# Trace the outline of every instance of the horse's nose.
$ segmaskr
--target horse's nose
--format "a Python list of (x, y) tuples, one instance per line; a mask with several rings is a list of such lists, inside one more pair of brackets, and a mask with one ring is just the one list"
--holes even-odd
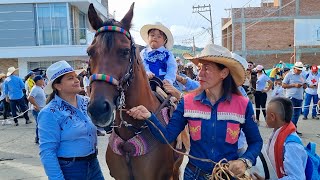
[(104, 119), (108, 119), (108, 118), (112, 112), (111, 110), (111, 106), (109, 102), (105, 100), (101, 99), (96, 101), (95, 101), (90, 104), (88, 108), (88, 111), (91, 117), (94, 122), (98, 122)]

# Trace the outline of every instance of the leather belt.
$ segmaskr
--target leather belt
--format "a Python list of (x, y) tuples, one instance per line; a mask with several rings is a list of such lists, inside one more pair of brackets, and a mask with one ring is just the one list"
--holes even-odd
[(197, 170), (201, 171), (199, 173), (200, 176), (204, 177), (204, 178), (209, 180), (211, 176), (211, 174), (209, 174), (202, 170), (196, 166), (190, 163), (188, 163), (187, 166), (190, 170), (194, 172), (194, 174)]
[(96, 152), (87, 156), (83, 157), (69, 157), (71, 158), (58, 157), (59, 160), (70, 161), (86, 161), (91, 160), (97, 157), (97, 150)]

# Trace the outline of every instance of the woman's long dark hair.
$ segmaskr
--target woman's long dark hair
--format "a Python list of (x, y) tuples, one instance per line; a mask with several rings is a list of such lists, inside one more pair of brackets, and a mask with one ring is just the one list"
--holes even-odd
[(54, 99), (55, 95), (57, 94), (58, 96), (58, 91), (54, 88), (54, 84), (60, 84), (62, 79), (64, 76), (65, 75), (63, 75), (59, 77), (54, 80), (52, 84), (53, 91), (48, 97), (46, 101), (46, 105), (47, 104), (53, 99)]
[[(240, 93), (236, 84), (233, 78), (232, 77), (230, 70), (229, 69), (229, 73), (228, 75), (223, 81), (222, 86), (223, 92), (223, 96), (227, 97), (227, 98), (231, 97), (232, 93), (233, 94), (241, 95), (241, 93)], [(225, 65), (217, 63), (215, 63), (219, 69), (219, 70), (223, 70), (224, 68), (228, 68)]]

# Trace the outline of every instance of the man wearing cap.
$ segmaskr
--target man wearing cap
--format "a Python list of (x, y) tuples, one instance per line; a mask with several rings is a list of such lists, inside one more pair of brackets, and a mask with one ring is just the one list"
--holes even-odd
[(32, 113), (36, 122), (36, 132), (35, 143), (37, 143), (37, 145), (39, 141), (38, 134), (38, 122), (37, 117), (38, 119), (38, 114), (42, 108), (46, 105), (46, 97), (45, 93), (43, 89), (44, 85), (44, 81), (42, 76), (40, 75), (38, 75), (34, 77), (33, 81), (35, 82), (35, 86), (31, 89), (28, 99), (31, 104), (32, 104), (31, 109), (32, 109)]
[(318, 83), (320, 76), (318, 72), (318, 68), (315, 64), (311, 67), (311, 71), (307, 74), (307, 80), (306, 78), (307, 86), (307, 87), (305, 91), (305, 99), (303, 115), (304, 115), (303, 120), (307, 120), (308, 118), (309, 111), (309, 107), (311, 103), (311, 100), (313, 100), (312, 113), (312, 118), (315, 119), (319, 120), (319, 117), (317, 117), (316, 107), (318, 100), (317, 87), (318, 89)]
[[(306, 82), (305, 78), (301, 73), (303, 69), (303, 63), (301, 62), (296, 62), (293, 68), (293, 71), (290, 71), (285, 77), (282, 84), (283, 88), (287, 89), (286, 92), (286, 97), (290, 99), (292, 101), (294, 108), (293, 114), (292, 121), (295, 125), (297, 128), (297, 123), (302, 109), (303, 93), (305, 88), (307, 88)], [(296, 133), (301, 135), (301, 133), (297, 131), (298, 132)]]
[(5, 94), (8, 102), (9, 100), (10, 102), (10, 106), (12, 114), (14, 118), (15, 126), (18, 126), (17, 110), (16, 107), (19, 106), (22, 112), (24, 112), (23, 116), (26, 120), (26, 124), (28, 124), (32, 123), (29, 119), (27, 102), (25, 102), (23, 91), (25, 87), (25, 86), (22, 80), (17, 74), (17, 69), (13, 67), (9, 67), (11, 68), (8, 68), (7, 76), (8, 76), (6, 80), (5, 81)]

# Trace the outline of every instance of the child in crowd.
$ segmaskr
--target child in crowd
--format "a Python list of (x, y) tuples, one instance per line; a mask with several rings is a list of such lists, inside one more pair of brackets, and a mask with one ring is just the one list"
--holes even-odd
[[(305, 171), (308, 155), (302, 144), (289, 140), (293, 138), (297, 138), (301, 141), (300, 137), (297, 135), (295, 126), (291, 120), (293, 112), (293, 107), (292, 102), (287, 98), (281, 97), (277, 97), (272, 99), (269, 103), (267, 107), (267, 111), (266, 122), (269, 128), (274, 128), (273, 133), (272, 133), (268, 142), (266, 150), (271, 163), (277, 174), (277, 179), (295, 179), (299, 180), (306, 179), (305, 175)], [(258, 175), (259, 174), (254, 173), (255, 179), (264, 179)]]
[(143, 61), (144, 66), (149, 79), (151, 79), (155, 76), (159, 78), (163, 81), (172, 84), (176, 81), (177, 64), (173, 55), (169, 50), (173, 47), (173, 37), (169, 29), (160, 23), (152, 24), (145, 25), (141, 28), (140, 33), (144, 41), (148, 44), (146, 48), (141, 51), (140, 55)]
[(284, 90), (282, 86), (282, 80), (280, 79), (276, 79), (274, 83), (274, 88), (272, 92), (272, 98), (279, 97), (284, 97)]

